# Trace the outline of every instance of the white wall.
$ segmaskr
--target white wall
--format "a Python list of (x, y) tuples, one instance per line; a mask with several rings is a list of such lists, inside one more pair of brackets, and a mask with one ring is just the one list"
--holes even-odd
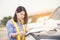
[(60, 0), (0, 0), (0, 18), (1, 20), (4, 16), (8, 16), (12, 15), (13, 16), (15, 12), (15, 10), (17, 7), (17, 6), (21, 5), (25, 7), (27, 9), (28, 15), (33, 15), (31, 14), (39, 11), (41, 11), (51, 9), (53, 9), (60, 5)]

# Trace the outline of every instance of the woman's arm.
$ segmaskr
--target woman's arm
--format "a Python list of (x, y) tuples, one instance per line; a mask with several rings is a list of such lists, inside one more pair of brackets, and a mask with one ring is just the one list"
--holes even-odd
[(12, 35), (10, 35), (14, 38), (18, 36), (16, 35), (20, 35), (21, 38), (24, 34), (25, 36), (25, 32), (21, 31), (18, 33), (12, 33)]
[(14, 32), (13, 29), (14, 28), (11, 22), (12, 21), (8, 21), (6, 25), (6, 26), (8, 33), (9, 38), (14, 38), (19, 34), (16, 33), (12, 33)]

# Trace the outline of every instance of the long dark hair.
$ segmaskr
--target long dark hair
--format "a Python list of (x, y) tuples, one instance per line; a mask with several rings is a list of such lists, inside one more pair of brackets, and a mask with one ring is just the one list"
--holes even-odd
[(27, 24), (28, 18), (26, 10), (23, 6), (19, 6), (19, 8), (18, 6), (16, 10), (13, 18), (15, 22), (17, 22), (17, 18), (16, 11), (18, 13), (22, 11), (26, 12), (25, 13), (24, 22), (24, 24)]

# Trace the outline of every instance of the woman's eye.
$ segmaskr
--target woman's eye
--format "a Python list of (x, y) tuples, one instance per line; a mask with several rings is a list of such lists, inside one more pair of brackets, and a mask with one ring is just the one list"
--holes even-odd
[(21, 15), (23, 15), (22, 12)]
[(21, 13), (21, 15), (26, 15), (22, 13)]

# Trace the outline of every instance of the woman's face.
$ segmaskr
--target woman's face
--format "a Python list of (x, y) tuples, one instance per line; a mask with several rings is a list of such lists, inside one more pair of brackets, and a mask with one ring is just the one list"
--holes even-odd
[(24, 19), (25, 13), (26, 12), (22, 11), (18, 13), (16, 13), (18, 21), (19, 20), (23, 20)]

